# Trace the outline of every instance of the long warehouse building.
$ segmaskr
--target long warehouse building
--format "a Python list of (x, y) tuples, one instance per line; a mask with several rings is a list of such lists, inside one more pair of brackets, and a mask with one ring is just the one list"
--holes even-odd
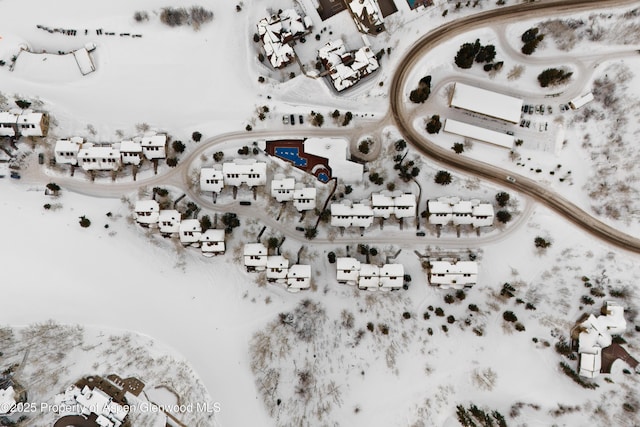
[(511, 135), (487, 129), (466, 123), (450, 119), (446, 119), (444, 126), (444, 131), (477, 140), (490, 143), (501, 147), (510, 149), (513, 147), (514, 137)]
[(518, 98), (479, 88), (456, 82), (454, 88), (450, 102), (450, 106), (481, 114), (487, 116), (513, 123), (518, 123), (520, 119), (523, 100)]

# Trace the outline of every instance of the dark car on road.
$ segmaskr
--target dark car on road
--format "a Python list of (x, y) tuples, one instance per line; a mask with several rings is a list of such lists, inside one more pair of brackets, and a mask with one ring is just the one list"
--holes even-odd
[(250, 206), (251, 204), (251, 202), (249, 201), (240, 201), (239, 204), (245, 206)]

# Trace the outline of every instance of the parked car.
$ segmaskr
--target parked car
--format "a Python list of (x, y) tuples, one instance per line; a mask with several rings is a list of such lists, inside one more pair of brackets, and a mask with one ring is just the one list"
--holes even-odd
[(520, 123), (520, 127), (524, 127), (526, 122), (526, 119), (522, 119)]
[(248, 206), (252, 204), (251, 203), (250, 201), (240, 201), (239, 204), (244, 206)]
[(516, 179), (514, 177), (510, 176), (506, 176), (506, 180), (510, 182), (515, 183), (516, 181)]
[(10, 176), (11, 178), (16, 179), (21, 179), (21, 177), (19, 173), (14, 171), (11, 171)]
[(552, 114), (553, 113), (553, 109), (551, 105), (550, 104), (547, 108), (548, 114)]
[(539, 107), (538, 113), (540, 114), (544, 114), (545, 112), (545, 105), (540, 104)]
[(545, 122), (545, 126), (544, 130), (547, 131), (548, 127), (548, 122)]
[(535, 109), (534, 105), (528, 105), (529, 110), (528, 112), (529, 114), (533, 114), (534, 112), (534, 107)]
[(528, 113), (529, 109), (529, 106), (528, 105), (524, 105), (522, 108), (522, 109), (524, 113)]
[(291, 125), (295, 125), (295, 118), (294, 114), (291, 114), (290, 117), (290, 121)]
[(514, 132), (512, 131), (507, 131), (506, 134), (512, 136), (514, 135)]
[(297, 227), (294, 228), (298, 231), (304, 232), (306, 230), (302, 227), (297, 226)]
[(289, 124), (289, 116), (284, 115), (282, 119), (284, 125)]
[(531, 123), (530, 119), (529, 121), (528, 119), (525, 124), (525, 127), (529, 128)]
[(299, 123), (302, 124), (304, 123), (303, 116), (304, 115), (299, 115)]
[(38, 163), (41, 165), (45, 164), (44, 163), (44, 153), (39, 153), (38, 156)]
[(423, 237), (427, 234), (426, 233), (422, 231), (418, 231), (417, 233), (416, 231), (416, 236)]

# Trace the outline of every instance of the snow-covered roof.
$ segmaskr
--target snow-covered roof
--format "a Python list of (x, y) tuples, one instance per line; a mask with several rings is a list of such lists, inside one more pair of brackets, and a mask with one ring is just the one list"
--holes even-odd
[(452, 206), (452, 212), (455, 213), (471, 214), (472, 212), (472, 205), (470, 201), (466, 201), (462, 200), (464, 201), (460, 201)]
[(180, 233), (189, 232), (201, 233), (202, 230), (201, 227), (200, 221), (196, 219), (186, 219), (180, 222)]
[(393, 208), (395, 205), (394, 198), (388, 195), (380, 193), (373, 193), (371, 196), (371, 203), (373, 208), (386, 207)]
[[(383, 15), (376, 0), (348, 0), (348, 5), (354, 15), (356, 24), (361, 32), (375, 32), (375, 27), (383, 25)], [(370, 28), (369, 25), (373, 26), (374, 28)]]
[(210, 191), (218, 193), (224, 188), (224, 179), (223, 172), (220, 170), (212, 168), (202, 168), (200, 172), (200, 189), (203, 191)]
[(295, 264), (290, 267), (288, 273), (288, 277), (297, 278), (310, 278), (311, 276), (311, 266), (309, 265)]
[(120, 150), (123, 154), (124, 152), (131, 153), (142, 153), (142, 147), (140, 141), (141, 140), (123, 140), (120, 144)]
[(263, 244), (259, 243), (248, 243), (244, 245), (244, 256), (266, 256), (267, 254), (267, 249)]
[(454, 85), (454, 89), (450, 104), (452, 106), (510, 122), (516, 123), (520, 120), (523, 101), (522, 99), (506, 95), (457, 82)]
[(160, 210), (159, 217), (159, 228), (161, 233), (175, 233), (179, 232), (179, 225), (181, 221), (181, 214), (176, 210)]
[(90, 54), (88, 50), (83, 47), (72, 52), (75, 59), (82, 74), (85, 75), (95, 71), (96, 69)]
[(269, 61), (274, 68), (279, 68), (288, 64), (295, 58), (295, 53), (289, 42), (310, 32), (311, 20), (307, 17), (302, 17), (293, 9), (287, 9), (276, 15), (262, 19), (257, 23), (258, 34), (263, 42), (266, 55)]
[[(329, 71), (329, 75), (336, 90), (341, 91), (356, 84), (361, 78), (373, 72), (379, 68), (379, 64), (374, 54), (368, 46), (364, 46), (356, 51), (348, 52), (342, 39), (338, 39), (329, 42), (318, 51), (318, 57), (323, 61), (325, 68)], [(347, 57), (353, 60), (351, 64), (347, 66), (343, 61)]]
[(57, 140), (55, 145), (54, 152), (74, 152), (77, 154), (80, 149), (82, 143), (82, 139), (78, 140), (74, 138), (70, 140), (61, 139), (63, 140)]
[(128, 408), (113, 401), (112, 397), (102, 390), (98, 388), (91, 388), (85, 385), (81, 391), (76, 385), (71, 386), (63, 393), (56, 395), (55, 400), (58, 407), (58, 412), (68, 414), (68, 408), (78, 408), (73, 410), (78, 414), (87, 415), (94, 413), (101, 421), (100, 426), (120, 427), (129, 410)]
[(135, 207), (135, 212), (159, 212), (159, 205), (157, 201), (153, 200), (140, 200), (136, 202)]
[(369, 206), (362, 203), (356, 203), (352, 204), (344, 203), (332, 203), (330, 207), (332, 218), (332, 225), (335, 221), (333, 220), (348, 219), (354, 222), (354, 225), (362, 223), (366, 223), (370, 225), (370, 221), (372, 221), (373, 215), (373, 209)]
[(447, 132), (481, 141), (486, 142), (505, 148), (512, 149), (514, 141), (514, 136), (501, 132), (491, 130), (481, 127), (458, 121), (451, 119), (446, 119), (444, 126), (444, 131)]
[(267, 268), (270, 269), (286, 269), (289, 267), (289, 263), (288, 259), (287, 259), (282, 256), (269, 256), (267, 259)]
[(7, 388), (0, 390), (0, 415), (4, 415), (9, 413), (13, 411), (17, 403), (15, 397), (16, 399), (16, 394), (13, 387), (9, 386)]
[(480, 204), (473, 206), (472, 211), (473, 216), (484, 216), (493, 217), (494, 215), (494, 209), (492, 204), (488, 203), (480, 203)]
[(223, 165), (222, 170), (224, 177), (225, 185), (238, 186), (244, 183), (250, 186), (264, 185), (266, 182), (266, 162), (258, 162), (254, 159), (238, 159), (233, 162), (225, 162)]
[(607, 347), (612, 343), (612, 335), (618, 335), (623, 333), (626, 329), (626, 321), (624, 318), (624, 310), (622, 306), (609, 300), (604, 308), (607, 314), (598, 316), (591, 315), (580, 325), (586, 330), (579, 334), (579, 352), (583, 353), (598, 354), (600, 349)]
[(579, 375), (588, 378), (594, 378), (598, 376), (601, 370), (601, 353), (599, 350), (596, 354), (582, 353), (580, 354), (579, 369)]
[(440, 274), (442, 273), (447, 274), (472, 274), (476, 275), (478, 272), (478, 266), (476, 262), (472, 261), (459, 261), (455, 263), (451, 263), (446, 261), (431, 261), (431, 272)]
[(360, 276), (373, 276), (378, 277), (380, 274), (380, 269), (377, 265), (371, 264), (361, 264), (360, 269)]
[(223, 229), (207, 229), (201, 236), (201, 241), (204, 242), (224, 242), (225, 240), (225, 230)]
[(452, 212), (452, 208), (450, 204), (448, 203), (444, 203), (438, 200), (429, 200), (428, 203), (428, 207), (429, 213), (438, 214), (451, 214)]
[(347, 182), (361, 182), (364, 170), (363, 165), (349, 160), (349, 142), (344, 138), (309, 138), (304, 140), (304, 151), (309, 154), (323, 157), (328, 159), (328, 164), (331, 169), (333, 176)]
[(570, 106), (574, 109), (578, 109), (582, 107), (588, 103), (594, 100), (593, 92), (592, 94), (590, 91), (590, 93), (577, 97), (573, 99), (569, 102)]
[(315, 200), (316, 199), (317, 189), (314, 187), (306, 187), (308, 188), (303, 188), (295, 189), (293, 195), (294, 200), (305, 199), (311, 199)]
[(336, 260), (337, 269), (340, 270), (360, 270), (361, 263), (356, 259), (351, 257), (337, 257)]
[(166, 142), (168, 137), (164, 134), (156, 134), (154, 135), (149, 135), (141, 137), (141, 144), (143, 148), (152, 147), (165, 147)]
[(119, 158), (119, 150), (112, 146), (95, 146), (89, 143), (90, 144), (84, 144), (83, 147), (79, 150), (78, 157), (81, 158)]
[(17, 123), (18, 115), (10, 111), (0, 111), (0, 123), (12, 124), (16, 124)]
[(404, 277), (404, 266), (401, 264), (384, 264), (380, 269), (380, 277), (398, 277), (396, 276)]
[(295, 178), (283, 178), (281, 179), (273, 179), (271, 182), (271, 194), (278, 202), (288, 201), (293, 199), (293, 194), (295, 186)]

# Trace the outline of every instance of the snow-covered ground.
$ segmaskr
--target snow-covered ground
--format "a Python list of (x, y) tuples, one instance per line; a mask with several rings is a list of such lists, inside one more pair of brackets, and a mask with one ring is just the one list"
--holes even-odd
[[(596, 312), (602, 299), (584, 287), (583, 276), (606, 295), (622, 289), (629, 322), (626, 346), (633, 355), (640, 356), (640, 343), (634, 330), (639, 300), (633, 286), (640, 277), (637, 256), (616, 251), (586, 236), (544, 208), (535, 208), (513, 194), (513, 208), (522, 211), (511, 226), (491, 233), (479, 249), (478, 236), (463, 235), (459, 240), (447, 229), (441, 245), (431, 232), (420, 244), (401, 238), (378, 244), (378, 261), (402, 248), (399, 258), (413, 279), (408, 290), (386, 294), (366, 293), (335, 283), (335, 267), (327, 262), (327, 252), (347, 253), (346, 241), (311, 244), (287, 238), (282, 250), (292, 260), (302, 245), (301, 261), (313, 263), (313, 290), (295, 295), (245, 272), (240, 262), (241, 244), (255, 238), (263, 224), (242, 216), (242, 225), (227, 242), (227, 255), (213, 259), (136, 226), (131, 219), (131, 201), (149, 196), (150, 188), (122, 195), (122, 199), (92, 198), (65, 191), (57, 199), (44, 195), (44, 184), (26, 184), (6, 178), (0, 179), (0, 218), (4, 224), (0, 252), (3, 256), (4, 298), (3, 322), (13, 326), (53, 320), (65, 324), (81, 324), (93, 331), (129, 330), (149, 336), (168, 347), (159, 352), (190, 363), (196, 374), (183, 370), (193, 393), (203, 393), (196, 376), (208, 390), (207, 400), (221, 404), (216, 419), (222, 426), (319, 425), (425, 426), (455, 424), (455, 405), (475, 404), (497, 410), (515, 424), (637, 425), (637, 415), (621, 409), (624, 402), (638, 409), (637, 378), (622, 373), (622, 364), (616, 364), (610, 382), (600, 377), (596, 391), (582, 389), (559, 371), (553, 344), (568, 332), (581, 313)], [(282, 114), (307, 114), (314, 109), (326, 115), (326, 127), (336, 129), (329, 115), (334, 109), (354, 111), (354, 124), (346, 128), (357, 139), (367, 134), (385, 144), (382, 154), (391, 157), (395, 130), (359, 129), (386, 113), (386, 86), (404, 50), (429, 28), (479, 9), (442, 3), (426, 10), (410, 11), (405, 1), (397, 0), (399, 12), (387, 19), (387, 32), (371, 39), (374, 52), (385, 49), (380, 70), (353, 90), (337, 96), (324, 81), (302, 76), (296, 64), (282, 72), (269, 69), (257, 61), (258, 46), (251, 40), (257, 20), (273, 9), (293, 6), (285, 0), (256, 5), (211, 4), (215, 19), (195, 32), (191, 27), (169, 28), (158, 21), (160, 6), (152, 0), (99, 2), (89, 8), (79, 0), (31, 3), (18, 0), (1, 0), (0, 33), (0, 92), (8, 98), (40, 99), (33, 105), (52, 114), (51, 139), (79, 135), (98, 141), (111, 141), (138, 134), (144, 123), (188, 144), (186, 155), (197, 146), (188, 139), (196, 129), (207, 138), (251, 125), (256, 129), (283, 129)], [(480, 263), (480, 282), (460, 303), (444, 304), (444, 292), (428, 287), (419, 254), (476, 252)], [(34, 63), (18, 63), (12, 72), (7, 67), (22, 42), (35, 51), (67, 51), (95, 42), (95, 74), (43, 76)], [(317, 26), (305, 44), (297, 44), (303, 64), (310, 65), (316, 47), (343, 33), (350, 48), (360, 48), (359, 36), (346, 12), (321, 23), (309, 0), (301, 2)], [(490, 200), (498, 190), (456, 173), (449, 188), (432, 184), (436, 167), (417, 157), (424, 198), (452, 194)], [(524, 168), (513, 164), (506, 154), (475, 143), (469, 154), (493, 158), (515, 170), (556, 166), (552, 154), (541, 154), (537, 145)], [(111, 361), (88, 355), (56, 388), (91, 369), (145, 375), (125, 360)], [(527, 66), (519, 78), (506, 78), (514, 63), (497, 49), (506, 66), (490, 83), (511, 85), (521, 91), (536, 92), (537, 66)], [(454, 52), (462, 41), (473, 41), (476, 33), (457, 38), (443, 47), (443, 65), (426, 63), (416, 67), (416, 81), (426, 74), (450, 74)], [(300, 343), (294, 324), (281, 321), (280, 313), (296, 313), (304, 321), (308, 307), (317, 307), (317, 328)], [(553, 186), (567, 196), (588, 182), (584, 167), (569, 162), (579, 156), (567, 155), (561, 170), (572, 168), (572, 180)], [(290, 340), (283, 353), (257, 360), (258, 338), (270, 333)], [(397, 180), (388, 162), (371, 163), (401, 190), (415, 187)], [(277, 208), (260, 194), (258, 203), (242, 212), (260, 209), (256, 216), (273, 216)], [(526, 330), (520, 333), (501, 319), (504, 310), (512, 310)], [(346, 197), (357, 199), (384, 188), (369, 183)], [(505, 281), (516, 287), (516, 298), (508, 300), (496, 296)], [(77, 30), (77, 37), (46, 32), (35, 25)], [(552, 240), (552, 247), (539, 253), (532, 241), (538, 236)], [(256, 109), (265, 104), (271, 108), (266, 120), (258, 121)], [(499, 41), (493, 30), (481, 30), (482, 42)], [(149, 22), (135, 23), (135, 10), (149, 12)], [(582, 308), (580, 297), (592, 294), (596, 303)], [(596, 131), (576, 125), (575, 138)], [(222, 145), (227, 161), (238, 147)], [(485, 72), (476, 67), (468, 76), (482, 80)], [(93, 222), (88, 229), (77, 224), (82, 215)], [(431, 96), (443, 102), (446, 84)], [(384, 228), (398, 236), (398, 226), (390, 221)], [(188, 190), (167, 186), (173, 197)], [(365, 235), (380, 239), (383, 232), (373, 229)], [(156, 398), (172, 400), (165, 392), (156, 391)], [(263, 238), (281, 235), (269, 228)], [(444, 318), (434, 314), (437, 307), (444, 308)], [(571, 406), (555, 416), (559, 404)], [(96, 35), (97, 28), (116, 36)], [(349, 250), (354, 254), (356, 238), (354, 234)], [(468, 304), (476, 304), (480, 312), (469, 311)], [(185, 419), (188, 425), (210, 425)], [(142, 34), (137, 39), (119, 33)], [(525, 310), (529, 301), (537, 310)]]

